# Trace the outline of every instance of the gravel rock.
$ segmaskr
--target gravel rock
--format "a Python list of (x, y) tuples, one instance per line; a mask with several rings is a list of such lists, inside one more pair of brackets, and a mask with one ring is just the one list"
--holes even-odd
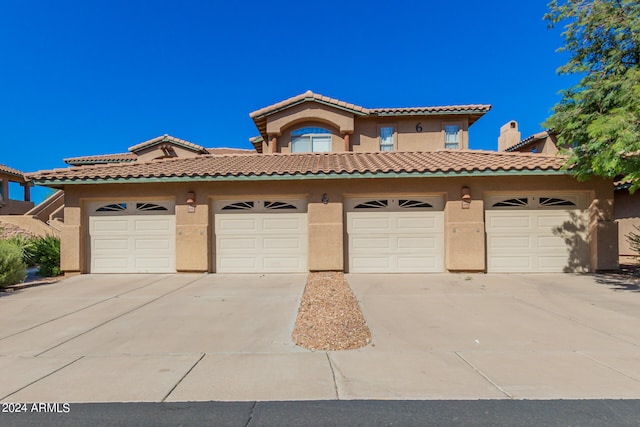
[(311, 350), (343, 350), (359, 348), (368, 345), (371, 340), (371, 334), (357, 301), (342, 272), (316, 272), (309, 274), (308, 279), (301, 302), (292, 336), (294, 342), (298, 345)]

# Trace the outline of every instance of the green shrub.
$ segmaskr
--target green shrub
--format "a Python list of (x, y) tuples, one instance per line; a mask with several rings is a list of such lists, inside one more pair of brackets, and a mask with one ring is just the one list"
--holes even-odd
[[(640, 234), (634, 233), (635, 232), (630, 232), (626, 237), (626, 238), (630, 245), (631, 249), (635, 252), (640, 256)], [(640, 233), (640, 227), (634, 224), (634, 228)]]
[(27, 274), (26, 266), (22, 259), (22, 250), (14, 244), (5, 240), (0, 242), (0, 288), (19, 283), (25, 279)]
[(60, 238), (51, 235), (44, 237), (37, 237), (33, 240), (35, 247), (35, 260), (39, 267), (37, 274), (42, 277), (47, 277), (56, 276), (61, 274), (60, 265)]
[(20, 249), (22, 253), (23, 262), (29, 267), (35, 266), (37, 262), (36, 257), (36, 250), (35, 239), (37, 238), (31, 237), (27, 237), (22, 235), (18, 235), (6, 240), (12, 243)]

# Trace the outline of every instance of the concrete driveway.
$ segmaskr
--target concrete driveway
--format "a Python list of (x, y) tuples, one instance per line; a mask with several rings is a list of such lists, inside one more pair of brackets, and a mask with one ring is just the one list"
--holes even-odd
[(537, 275), (347, 275), (374, 336), (372, 344), (360, 350), (333, 352), (311, 352), (295, 346), (290, 337), (307, 275), (88, 275), (0, 296), (0, 402), (90, 402), (232, 400), (415, 399), (505, 399), (640, 398), (640, 295), (635, 284), (611, 280), (601, 276)]

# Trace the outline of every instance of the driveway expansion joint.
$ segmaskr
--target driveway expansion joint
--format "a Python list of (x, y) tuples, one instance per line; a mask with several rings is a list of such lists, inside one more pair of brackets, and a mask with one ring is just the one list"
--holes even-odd
[(478, 374), (484, 378), (488, 382), (506, 396), (508, 399), (512, 400), (515, 398), (505, 390), (492, 380), (484, 373), (478, 368), (469, 361), (462, 356), (457, 350), (453, 353), (455, 354)]
[(202, 353), (200, 357), (198, 359), (185, 373), (169, 391), (162, 399), (161, 402), (165, 402), (166, 400), (181, 383), (204, 358), (206, 355), (206, 353)]
[(48, 377), (62, 370), (84, 358), (84, 356), (80, 356), (68, 363), (54, 370), (31, 382), (4, 396), (0, 396), (0, 402), (9, 397), (15, 394)]

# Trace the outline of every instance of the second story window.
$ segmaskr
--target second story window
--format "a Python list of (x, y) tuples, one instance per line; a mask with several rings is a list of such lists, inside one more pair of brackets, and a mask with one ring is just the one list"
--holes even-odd
[(459, 144), (460, 140), (460, 129), (458, 125), (445, 125), (445, 149), (458, 149), (460, 148)]
[(379, 127), (380, 137), (380, 151), (394, 151), (394, 127), (390, 126)]
[(331, 142), (331, 132), (327, 129), (316, 127), (306, 127), (292, 131), (291, 138), (291, 152), (331, 152), (332, 145)]

